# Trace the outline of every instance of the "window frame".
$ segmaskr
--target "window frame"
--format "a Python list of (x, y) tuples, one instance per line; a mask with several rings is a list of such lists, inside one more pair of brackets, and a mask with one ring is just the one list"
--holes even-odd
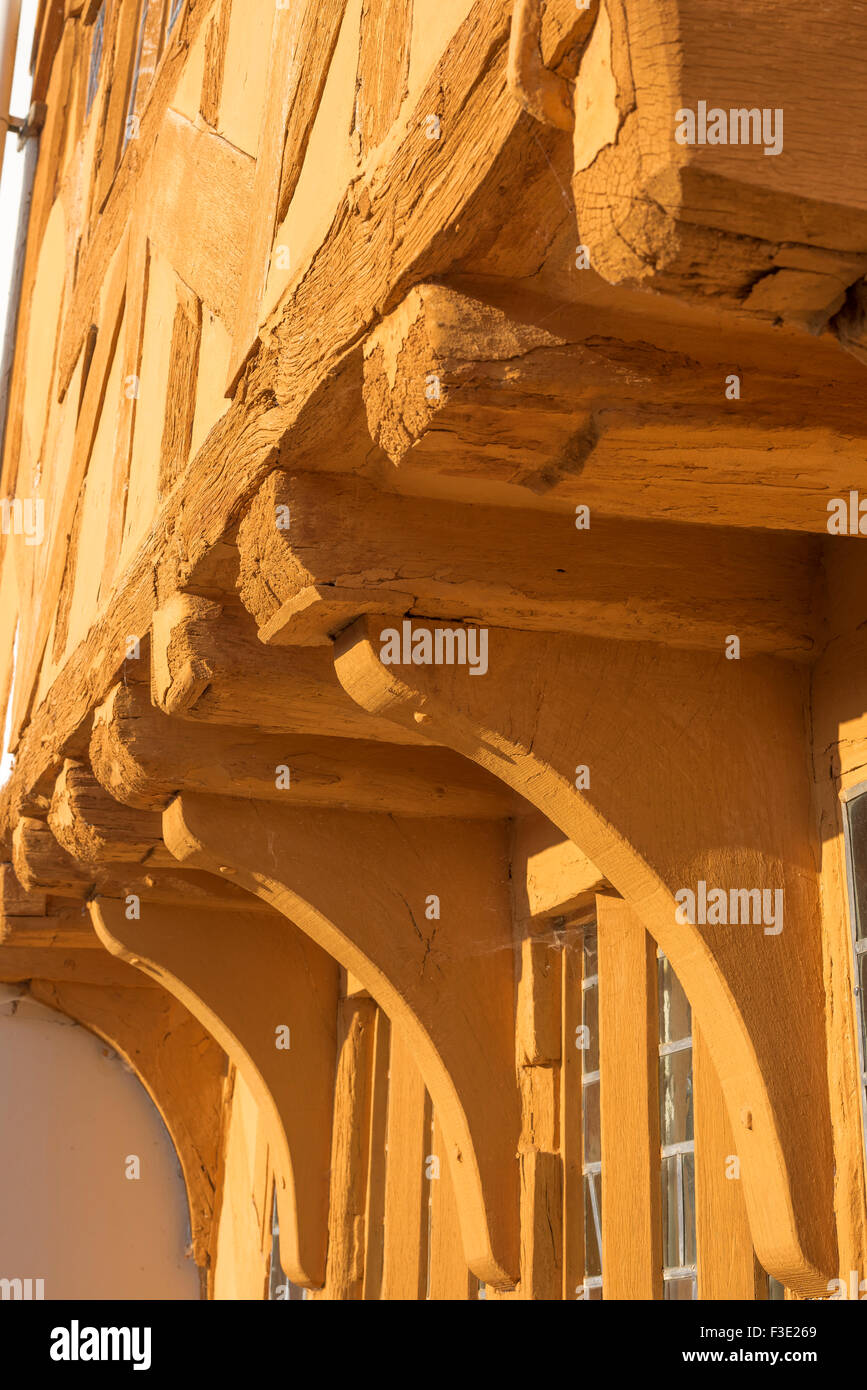
[[(90, 44), (88, 52), (87, 75), (85, 94), (84, 123), (88, 121), (98, 96), (101, 83), (103, 63), (105, 56), (105, 44), (108, 4), (110, 0), (103, 0), (85, 22), (90, 32)], [(98, 37), (99, 43), (99, 51), (97, 64), (94, 70), (94, 46)]]
[[(666, 1193), (667, 1161), (673, 1158), (676, 1162), (676, 1221), (678, 1254), (682, 1260), (681, 1264), (669, 1266), (665, 1261), (667, 1237), (664, 1219), (662, 1225), (662, 1264), (663, 1300), (667, 1302), (666, 1291), (670, 1284), (689, 1279), (692, 1283), (692, 1301), (698, 1300), (698, 1264), (697, 1231), (694, 1224), (692, 1243), (695, 1250), (695, 1262), (691, 1264), (684, 1263), (687, 1247), (687, 1237), (684, 1165), (684, 1157), (691, 1154), (693, 1166), (693, 1220), (695, 1224), (695, 1099), (693, 1093), (693, 1138), (667, 1144), (663, 1142), (662, 1089), (659, 1085), (660, 1121), (660, 1180), (662, 1191), (661, 1215), (666, 1211)], [(657, 993), (659, 998), (662, 983), (660, 962), (667, 961), (672, 979), (682, 992), (689, 1008), (689, 1035), (665, 1042), (661, 1041), (663, 1030), (663, 1011), (659, 1007), (658, 1042), (657, 1050), (659, 1059), (686, 1051), (690, 1052), (690, 1083), (693, 1084), (693, 1031), (692, 1008), (670, 961), (661, 948), (657, 945)]]
[[(596, 1040), (597, 1064), (595, 1070), (588, 1070), (585, 1064), (589, 1048), (585, 1047), (581, 1049), (581, 1193), (582, 1207), (581, 1216), (584, 1232), (584, 1269), (582, 1273), (581, 1295), (583, 1301), (603, 1301), (602, 1250), (602, 1160), (587, 1162), (585, 1157), (586, 1117), (587, 1108), (585, 1098), (587, 1090), (594, 1085), (599, 1087), (601, 1102), (601, 1057), (599, 1053), (598, 994), (599, 985), (598, 962), (598, 946), (596, 950), (597, 960), (596, 973), (587, 976), (584, 972), (586, 957), (586, 939), (589, 933), (596, 937), (599, 929), (594, 919), (582, 924), (579, 929), (581, 933), (581, 975), (582, 1027), (587, 1027), (586, 993), (594, 988), (597, 992), (596, 1019), (597, 1036)], [(593, 1224), (599, 1257), (600, 1275), (589, 1275), (587, 1271), (588, 1262), (586, 1232), (586, 1195), (588, 1180)], [(589, 1291), (598, 1292), (597, 1297), (591, 1298)]]
[(843, 826), (844, 854), (846, 877), (846, 906), (852, 950), (852, 966), (853, 974), (852, 991), (854, 1003), (856, 1043), (861, 1100), (862, 1136), (862, 1157), (867, 1170), (867, 1058), (865, 1046), (865, 1031), (867, 1027), (867, 1004), (860, 983), (860, 956), (867, 956), (867, 930), (860, 941), (858, 934), (859, 920), (855, 876), (855, 858), (851, 819), (850, 804), (867, 795), (867, 780), (839, 792)]
[(185, 0), (166, 0), (166, 20), (164, 42), (167, 40), (184, 9)]
[(122, 143), (119, 164), (122, 160), (127, 148), (133, 137), (130, 127), (136, 118), (136, 109), (138, 101), (138, 91), (144, 43), (152, 0), (140, 0), (140, 7), (137, 30), (137, 37), (133, 53), (132, 66), (130, 71), (129, 86), (122, 136)]

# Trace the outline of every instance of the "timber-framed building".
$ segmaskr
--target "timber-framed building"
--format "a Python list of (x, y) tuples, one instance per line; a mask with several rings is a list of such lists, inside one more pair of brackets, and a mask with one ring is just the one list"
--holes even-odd
[(867, 1276), (864, 1122), (867, 961), (867, 181), (867, 101), (850, 4), (735, 0), (723, 10), (690, 0), (40, 0), (31, 126), (38, 140), (4, 427), (0, 663), (14, 765), (0, 795), (0, 978), (96, 1032), (130, 1062), (165, 1121), (184, 1175), (193, 1256), (210, 1299), (818, 1299)]

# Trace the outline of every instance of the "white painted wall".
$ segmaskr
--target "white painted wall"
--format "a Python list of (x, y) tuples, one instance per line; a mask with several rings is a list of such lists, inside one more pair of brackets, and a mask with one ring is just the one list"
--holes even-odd
[[(0, 985), (0, 1278), (45, 1279), (45, 1299), (199, 1299), (199, 1271), (184, 1251), (189, 1241), (188, 1210), (179, 1163), (162, 1120), (137, 1078), (108, 1046), (73, 1021), (27, 997), (21, 987)], [(139, 1155), (141, 1178), (132, 1181), (124, 1175), (128, 1155)]]

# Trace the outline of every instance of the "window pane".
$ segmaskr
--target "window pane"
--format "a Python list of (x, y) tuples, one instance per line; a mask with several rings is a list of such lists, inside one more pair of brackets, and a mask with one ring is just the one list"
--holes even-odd
[(846, 805), (849, 859), (854, 893), (853, 913), (855, 920), (856, 937), (860, 940), (867, 936), (867, 792), (851, 799)]
[(124, 135), (124, 150), (131, 139), (137, 134), (136, 127), (137, 122), (135, 113), (144, 39), (145, 35), (148, 7), (147, 0), (141, 0), (142, 5), (137, 46)]
[(603, 1291), (601, 1286), (592, 1286), (585, 1290), (585, 1301), (602, 1301), (603, 1297)]
[(589, 928), (583, 932), (583, 978), (586, 979), (597, 975), (598, 971), (597, 964), (597, 937), (595, 928)]
[(691, 1010), (685, 994), (667, 958), (661, 956), (658, 961), (659, 1037), (660, 1044), (682, 1040), (691, 1036)]
[(684, 1229), (684, 1252), (683, 1265), (688, 1266), (696, 1265), (695, 1183), (695, 1159), (693, 1153), (685, 1153), (682, 1157), (682, 1166)]
[(785, 1287), (778, 1281), (774, 1277), (769, 1275), (768, 1278), (768, 1301), (781, 1301), (785, 1299)]
[(599, 1068), (598, 1017), (598, 991), (596, 986), (592, 986), (583, 990), (583, 1022), (587, 1030), (586, 1047), (583, 1054), (584, 1061), (583, 1068), (585, 1072), (596, 1072)]
[(663, 1239), (663, 1267), (668, 1268), (679, 1267), (681, 1263), (678, 1236), (678, 1216), (677, 1155), (662, 1159), (662, 1217)]
[(665, 1281), (664, 1288), (664, 1300), (669, 1301), (679, 1301), (694, 1300), (696, 1296), (696, 1283), (694, 1275)]
[(85, 115), (89, 114), (98, 89), (103, 49), (105, 16), (105, 4), (103, 3), (94, 22), (91, 40), (90, 61)]
[(690, 1047), (680, 1051), (665, 1055), (659, 1059), (660, 1123), (662, 1146), (691, 1141), (693, 1136), (692, 1063), (692, 1051)]
[(596, 1175), (589, 1174), (584, 1176), (584, 1222), (585, 1244), (585, 1273), (587, 1277), (601, 1276), (602, 1271), (601, 1258), (601, 1244), (599, 1227), (601, 1206), (601, 1182)]
[(584, 1165), (601, 1162), (600, 1123), (600, 1088), (598, 1080), (583, 1087), (584, 1150), (583, 1157)]

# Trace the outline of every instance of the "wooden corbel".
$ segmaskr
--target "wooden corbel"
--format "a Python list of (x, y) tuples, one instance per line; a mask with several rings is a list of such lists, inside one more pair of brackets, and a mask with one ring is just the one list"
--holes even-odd
[(185, 794), (171, 804), (163, 816), (164, 840), (181, 862), (227, 874), (285, 915), (358, 979), (409, 1041), (442, 1127), (459, 1211), (466, 1262), (480, 1279), (500, 1287), (513, 1287), (518, 1275), (518, 1168), (516, 1158), (520, 1119), (514, 1050), (515, 951), (513, 946), (508, 859), (508, 822), (459, 820), (363, 813)]
[(274, 1151), (283, 1267), (294, 1284), (320, 1288), (325, 1278), (333, 1089), (336, 1058), (338, 971), (336, 963), (307, 937), (275, 913), (206, 912), (143, 904), (140, 915), (131, 919), (121, 902), (98, 898), (89, 905), (94, 927), (106, 950), (156, 980), (194, 1015), (234, 1062), (260, 1107)]
[[(830, 1113), (824, 1056), (815, 1043), (825, 1028), (819, 899), (803, 726), (804, 676), (794, 665), (763, 657), (729, 663), (723, 654), (688, 652), (652, 643), (620, 642), (490, 630), (487, 674), (479, 680), (457, 665), (382, 665), (379, 620), (362, 618), (337, 641), (335, 666), (342, 683), (362, 707), (451, 746), (502, 778), (570, 837), (628, 903), (668, 956), (691, 1002), (720, 1078), (736, 1140), (754, 1244), (761, 1265), (788, 1287), (809, 1295), (823, 1294), (836, 1266)], [(780, 892), (785, 915), (776, 923), (690, 923), (678, 915), (680, 889), (700, 890), (710, 888)]]

